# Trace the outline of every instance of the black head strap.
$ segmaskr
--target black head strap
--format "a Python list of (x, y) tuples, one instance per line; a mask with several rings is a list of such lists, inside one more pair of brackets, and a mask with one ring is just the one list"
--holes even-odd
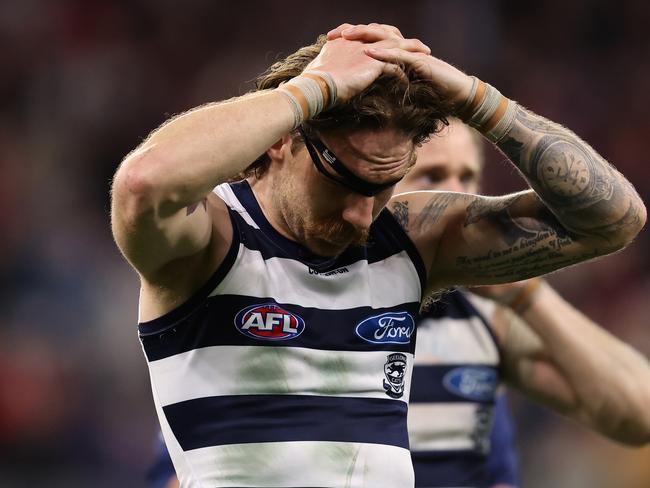
[[(353, 191), (369, 197), (374, 196), (386, 189), (396, 184), (400, 180), (396, 180), (389, 182), (380, 184), (372, 183), (360, 178), (350, 171), (336, 156), (330, 149), (328, 149), (320, 139), (308, 137), (302, 128), (298, 129), (304, 141), (313, 163), (320, 173), (339, 184), (344, 186)], [(331, 173), (325, 169), (322, 160), (326, 161), (329, 165), (341, 178), (337, 178)]]

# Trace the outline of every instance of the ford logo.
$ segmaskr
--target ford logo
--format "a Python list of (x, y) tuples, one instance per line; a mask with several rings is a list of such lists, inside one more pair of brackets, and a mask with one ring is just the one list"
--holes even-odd
[(446, 389), (452, 393), (464, 398), (475, 401), (489, 401), (494, 398), (498, 384), (498, 376), (496, 370), (493, 368), (481, 366), (457, 367), (447, 373), (443, 379), (443, 383)]
[(412, 336), (415, 330), (415, 324), (411, 315), (407, 312), (390, 312), (367, 318), (357, 324), (355, 331), (360, 338), (367, 342), (378, 344), (409, 344)]

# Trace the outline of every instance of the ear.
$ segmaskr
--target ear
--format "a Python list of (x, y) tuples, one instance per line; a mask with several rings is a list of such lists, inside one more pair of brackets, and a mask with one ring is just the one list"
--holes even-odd
[(277, 141), (268, 149), (267, 149), (266, 153), (272, 161), (284, 161), (288, 155), (291, 155), (292, 139), (290, 134), (287, 134)]

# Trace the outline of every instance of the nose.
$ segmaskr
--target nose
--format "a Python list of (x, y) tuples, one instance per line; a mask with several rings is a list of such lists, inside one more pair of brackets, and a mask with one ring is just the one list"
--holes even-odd
[(369, 229), (373, 219), (374, 197), (369, 197), (362, 195), (352, 194), (347, 196), (344, 209), (342, 213), (342, 219), (359, 229)]

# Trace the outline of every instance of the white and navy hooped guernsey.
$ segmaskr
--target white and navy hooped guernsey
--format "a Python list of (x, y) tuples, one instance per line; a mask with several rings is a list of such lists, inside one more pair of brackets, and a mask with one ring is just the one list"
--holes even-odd
[[(455, 289), (441, 298), (419, 321), (415, 368), (413, 374), (408, 426), (417, 488), (473, 488), (490, 486), (487, 461), (490, 450), (491, 432), (497, 436), (491, 438), (501, 445), (503, 452), (497, 454), (507, 456), (513, 448), (511, 438), (501, 439), (504, 434), (502, 425), (499, 432), (492, 432), (496, 394), (500, 380), (499, 368), (500, 354), (496, 340), (483, 315), (492, 315), (494, 303), (471, 295)], [(502, 401), (500, 408), (507, 408)]]
[(203, 288), (185, 304), (156, 320), (139, 324), (140, 337), (148, 363), (155, 402), (166, 444), (183, 487), (331, 487), (342, 488), (411, 487), (414, 481), (407, 431), (407, 411), (415, 344), (415, 326), (425, 271), (416, 249), (387, 209), (372, 224), (368, 246), (351, 248), (337, 258), (323, 260), (276, 232), (265, 218), (247, 181), (217, 186), (215, 192), (228, 205), (234, 230), (233, 244), (221, 267)]

